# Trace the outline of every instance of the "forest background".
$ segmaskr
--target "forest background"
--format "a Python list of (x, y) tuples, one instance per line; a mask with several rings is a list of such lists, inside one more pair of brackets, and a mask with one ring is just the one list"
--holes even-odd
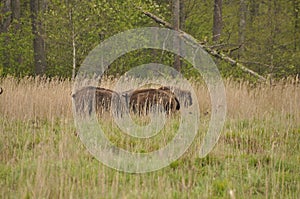
[[(94, 0), (85, 1), (75, 0), (5, 0), (0, 2), (0, 76), (10, 76), (21, 77), (35, 75), (45, 75), (49, 77), (57, 76), (67, 78), (74, 77), (83, 60), (93, 48), (106, 39), (118, 33), (134, 28), (160, 26), (155, 21), (144, 14), (140, 8), (153, 14), (174, 25), (174, 29), (178, 28), (188, 33), (197, 39), (203, 44), (216, 51), (232, 58), (252, 70), (265, 77), (283, 78), (290, 76), (295, 76), (300, 73), (300, 0), (180, 0), (145, 0), (120, 1)], [(163, 54), (157, 50), (146, 50), (130, 53), (115, 61), (107, 73), (114, 76), (120, 75), (137, 65), (156, 61), (164, 64), (175, 65), (176, 61), (173, 54)], [(238, 68), (221, 60), (215, 60), (223, 76), (247, 79), (249, 75)], [(187, 77), (197, 77), (196, 73), (189, 64), (181, 60), (180, 70)], [(177, 11), (175, 5), (179, 5)]]

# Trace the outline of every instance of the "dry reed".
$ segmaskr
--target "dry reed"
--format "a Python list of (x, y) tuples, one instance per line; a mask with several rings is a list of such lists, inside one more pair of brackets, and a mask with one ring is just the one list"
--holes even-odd
[[(300, 86), (292, 82), (281, 81), (274, 86), (263, 84), (254, 86), (245, 82), (239, 83), (229, 80), (225, 80), (227, 104), (227, 122), (222, 133), (220, 140), (212, 152), (205, 159), (199, 159), (197, 153), (202, 140), (196, 138), (191, 148), (185, 155), (165, 169), (143, 175), (130, 175), (113, 170), (96, 161), (84, 148), (82, 144), (74, 134), (75, 130), (73, 122), (71, 98), (72, 82), (67, 80), (27, 77), (19, 80), (12, 77), (8, 77), (0, 80), (0, 85), (4, 90), (0, 97), (0, 147), (1, 151), (0, 160), (0, 197), (23, 198), (118, 198), (195, 198), (199, 197), (208, 198), (249, 198), (253, 196), (271, 198), (296, 198), (300, 193), (299, 176), (295, 175), (299, 173), (300, 91)], [(205, 86), (199, 83), (192, 82), (197, 96), (202, 115), (209, 119), (210, 105), (209, 94)], [(109, 89), (114, 87), (116, 80), (107, 80), (101, 85)], [(140, 146), (141, 142), (125, 142), (130, 151), (132, 143)], [(32, 121), (46, 121), (39, 126), (32, 125)], [(145, 148), (156, 148), (150, 140)], [(119, 138), (117, 133), (114, 139), (118, 143)]]
[[(0, 84), (4, 91), (0, 96), (0, 112), (2, 116), (11, 119), (18, 119), (22, 120), (39, 118), (44, 119), (60, 118), (65, 119), (72, 119), (72, 99), (71, 101), (72, 83), (70, 80), (61, 80), (58, 78), (40, 78), (26, 77), (19, 80), (12, 77), (8, 77), (1, 80)], [(225, 80), (224, 83), (226, 89), (227, 109), (227, 118), (246, 119), (257, 118), (261, 118), (268, 114), (293, 115), (295, 121), (300, 122), (300, 87), (298, 84), (279, 82), (274, 86), (263, 84), (254, 87), (245, 82), (238, 83), (231, 80)], [(207, 89), (205, 85), (197, 83), (192, 83), (195, 92), (197, 96), (200, 109), (202, 113), (206, 114), (210, 112), (210, 97)], [(101, 86), (108, 88), (113, 88), (116, 83), (115, 79), (109, 79), (103, 82)]]

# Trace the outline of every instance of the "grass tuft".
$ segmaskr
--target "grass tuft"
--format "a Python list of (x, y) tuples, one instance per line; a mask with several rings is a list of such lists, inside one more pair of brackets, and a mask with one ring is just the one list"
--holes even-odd
[[(197, 83), (192, 83), (201, 109), (199, 132), (191, 146), (182, 157), (167, 167), (154, 172), (143, 174), (129, 174), (116, 171), (97, 161), (87, 150), (80, 140), (73, 121), (71, 98), (72, 82), (67, 80), (28, 77), (21, 79), (9, 77), (0, 80), (0, 84), (4, 91), (0, 96), (0, 198), (200, 198), (297, 198), (300, 194), (300, 144), (300, 85), (282, 81), (273, 86), (265, 85), (259, 85), (253, 86), (246, 82), (237, 83), (230, 80), (225, 80), (228, 110), (226, 123), (224, 127), (219, 141), (210, 154), (201, 160), (198, 155), (203, 136), (206, 132), (210, 116), (210, 104), (209, 93), (204, 85)], [(160, 134), (146, 140), (141, 140), (124, 135), (108, 115), (98, 120), (104, 127), (107, 136), (114, 144), (127, 150), (142, 153), (156, 150), (166, 145), (174, 136), (174, 132), (178, 127), (178, 118), (167, 120), (166, 125)], [(108, 89), (113, 87), (115, 80), (108, 80), (104, 83)]]

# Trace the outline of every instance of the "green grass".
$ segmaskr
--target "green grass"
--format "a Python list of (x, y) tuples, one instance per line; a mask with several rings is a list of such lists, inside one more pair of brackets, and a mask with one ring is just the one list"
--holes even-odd
[[(216, 148), (206, 157), (201, 160), (197, 155), (201, 141), (200, 135), (196, 139), (189, 150), (179, 159), (169, 166), (158, 171), (144, 174), (130, 174), (119, 172), (105, 166), (90, 155), (76, 135), (73, 123), (63, 123), (59, 120), (51, 121), (8, 121), (1, 117), (0, 124), (1, 141), (0, 146), (1, 153), (0, 176), (0, 187), (1, 198), (64, 198), (69, 197), (80, 198), (84, 197), (93, 198), (210, 198), (230, 198), (229, 191), (233, 190), (237, 198), (263, 198), (267, 197), (276, 198), (296, 198), (300, 193), (300, 157), (300, 126), (287, 128), (288, 124), (282, 124), (281, 128), (273, 127), (279, 124), (268, 121), (228, 121)], [(278, 135), (270, 134), (276, 128)]]
[[(231, 91), (242, 91), (227, 85), (229, 109), (235, 106), (235, 111), (229, 110), (228, 116), (220, 138), (212, 152), (202, 159), (198, 157), (200, 147), (209, 116), (202, 117), (200, 132), (186, 153), (180, 158), (161, 170), (143, 174), (131, 174), (119, 172), (104, 165), (93, 157), (87, 150), (78, 137), (70, 112), (61, 112), (60, 104), (65, 103), (64, 109), (69, 106), (67, 102), (51, 101), (51, 115), (46, 113), (48, 111), (37, 111), (36, 115), (30, 112), (31, 108), (27, 110), (30, 114), (23, 117), (17, 113), (13, 114), (10, 110), (18, 108), (3, 105), (9, 97), (4, 95), (0, 97), (0, 112), (0, 198), (181, 198), (297, 198), (300, 194), (300, 127), (299, 104), (288, 101), (285, 105), (276, 101), (267, 106), (263, 99), (254, 97), (244, 102), (261, 107), (265, 106), (269, 108), (258, 111), (244, 113), (249, 107), (241, 108), (241, 104), (235, 102), (231, 105), (232, 98)], [(105, 129), (115, 129), (115, 133), (107, 135), (117, 144), (129, 150), (142, 152), (156, 149), (164, 145), (164, 137), (167, 142), (173, 135), (167, 133), (178, 127), (170, 122), (165, 128), (165, 132), (152, 140), (154, 142), (140, 141), (122, 135), (113, 123), (108, 120)], [(299, 99), (296, 89), (295, 100)], [(292, 106), (289, 110), (280, 108)], [(243, 92), (241, 96), (247, 98)], [(265, 99), (267, 96), (260, 93)], [(279, 96), (277, 100), (283, 100)], [(135, 144), (126, 145), (131, 142)]]

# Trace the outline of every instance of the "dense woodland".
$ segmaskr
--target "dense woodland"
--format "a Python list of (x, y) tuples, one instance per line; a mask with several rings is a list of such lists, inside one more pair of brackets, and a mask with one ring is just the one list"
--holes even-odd
[[(147, 11), (171, 24), (175, 30), (181, 29), (193, 36), (204, 45), (237, 61), (252, 70), (265, 77), (281, 78), (300, 74), (300, 0), (143, 0), (133, 0), (129, 1), (117, 0), (90, 0), (86, 1), (72, 0), (2, 0), (0, 4), (0, 76), (10, 75), (20, 77), (31, 75), (41, 75), (67, 77), (71, 78), (89, 52), (102, 41), (117, 33), (134, 28), (155, 26), (163, 27), (140, 10)], [(190, 65), (179, 58), (169, 53), (164, 53), (162, 59), (158, 60), (153, 56), (163, 52), (151, 50), (145, 50), (138, 52), (133, 52), (115, 61), (108, 72), (112, 75), (122, 74), (132, 67), (143, 63), (158, 62), (174, 66), (188, 77), (198, 76)], [(214, 58), (223, 76), (232, 76), (236, 78), (256, 78), (221, 59)]]

